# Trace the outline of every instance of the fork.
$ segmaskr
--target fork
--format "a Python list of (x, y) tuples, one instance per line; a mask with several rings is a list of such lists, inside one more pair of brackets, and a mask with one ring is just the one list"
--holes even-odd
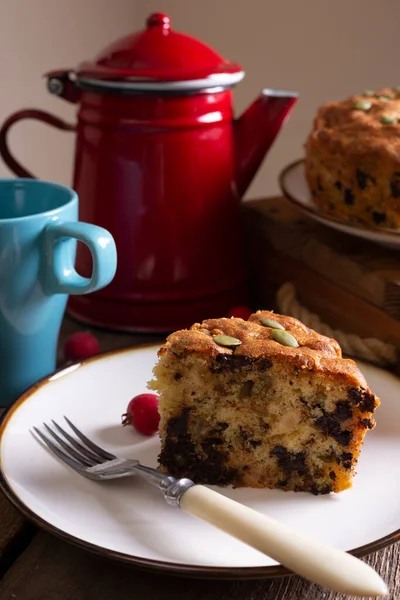
[(329, 546), (214, 491), (202, 485), (197, 485), (188, 478), (176, 479), (157, 470), (140, 464), (138, 460), (120, 458), (100, 447), (81, 432), (68, 418), (64, 418), (72, 433), (67, 431), (53, 420), (53, 428), (44, 422), (45, 433), (33, 426), (34, 433), (47, 447), (56, 456), (80, 475), (95, 481), (101, 481), (137, 475), (143, 478), (162, 492), (167, 504), (178, 507), (187, 513), (209, 523), (277, 561), (292, 571), (316, 583), (341, 593), (363, 596), (381, 596), (387, 593), (386, 584), (370, 566), (348, 553)]

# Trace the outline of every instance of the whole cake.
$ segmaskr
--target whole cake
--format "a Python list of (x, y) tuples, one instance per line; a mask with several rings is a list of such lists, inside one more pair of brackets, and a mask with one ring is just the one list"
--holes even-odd
[(338, 343), (311, 330), (296, 319), (266, 311), (257, 311), (246, 321), (239, 318), (212, 319), (171, 334), (159, 351), (159, 360), (154, 369), (154, 378), (148, 385), (159, 393), (161, 451), (159, 461), (161, 470), (177, 477), (189, 477), (197, 483), (240, 486), (278, 488), (322, 494), (344, 490), (350, 486), (365, 433), (374, 426), (373, 414), (380, 401), (371, 391), (354, 361), (342, 358)]
[(367, 91), (360, 95), (355, 95), (344, 101), (327, 103), (320, 107), (314, 120), (313, 128), (305, 144), (305, 168), (307, 181), (316, 204), (320, 206), (325, 212), (345, 220), (389, 228), (400, 228), (400, 89), (387, 89), (376, 91)]

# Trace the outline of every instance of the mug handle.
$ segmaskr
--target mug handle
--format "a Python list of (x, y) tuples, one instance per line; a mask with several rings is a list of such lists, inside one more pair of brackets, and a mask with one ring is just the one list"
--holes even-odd
[[(44, 229), (44, 259), (42, 273), (42, 284), (45, 294), (68, 294), (72, 295), (85, 294), (95, 291), (108, 285), (112, 280), (116, 272), (117, 260), (116, 246), (113, 238), (109, 232), (101, 227), (86, 223), (75, 222), (62, 222), (50, 224)], [(78, 274), (74, 267), (76, 251), (76, 240), (82, 242), (88, 246), (92, 256), (92, 274), (89, 279)]]
[(31, 109), (27, 109), (16, 112), (9, 116), (3, 124), (0, 130), (0, 155), (5, 163), (18, 177), (35, 178), (35, 176), (26, 169), (14, 158), (9, 149), (7, 143), (7, 137), (9, 129), (17, 122), (24, 119), (36, 119), (63, 131), (75, 131), (76, 127), (75, 125), (69, 124), (61, 119), (42, 110)]

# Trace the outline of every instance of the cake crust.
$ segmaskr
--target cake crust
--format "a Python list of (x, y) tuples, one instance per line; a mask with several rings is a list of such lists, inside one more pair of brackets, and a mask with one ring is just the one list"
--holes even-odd
[[(346, 377), (355, 386), (367, 386), (365, 379), (354, 361), (350, 359), (343, 359), (341, 349), (336, 340), (322, 335), (308, 328), (298, 320), (289, 316), (279, 315), (270, 311), (258, 311), (249, 317), (248, 321), (232, 318), (211, 319), (195, 324), (188, 330), (183, 330), (172, 333), (167, 339), (165, 344), (159, 351), (160, 355), (169, 352), (181, 357), (191, 353), (203, 354), (210, 362), (219, 355), (230, 356), (245, 356), (254, 361), (261, 358), (283, 357), (295, 367), (312, 371), (328, 371), (339, 378)], [(299, 344), (298, 349), (284, 346), (273, 339), (272, 328), (265, 327), (260, 324), (260, 319), (271, 319), (275, 320), (294, 336)], [(242, 344), (234, 349), (220, 345), (212, 339), (217, 335), (228, 335), (240, 340)]]

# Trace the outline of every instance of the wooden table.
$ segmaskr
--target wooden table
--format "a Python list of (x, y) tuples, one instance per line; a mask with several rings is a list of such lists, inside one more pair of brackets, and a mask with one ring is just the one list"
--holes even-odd
[[(224, 581), (196, 580), (158, 575), (104, 559), (85, 552), (33, 527), (20, 515), (0, 492), (0, 593), (0, 600), (157, 600), (173, 598), (177, 600), (318, 600), (338, 600), (346, 596), (327, 591), (297, 576), (253, 581)], [(396, 544), (367, 557), (366, 561), (378, 571), (388, 584), (390, 592), (388, 598), (397, 599), (400, 593), (400, 570), (399, 563), (400, 545)], [(100, 341), (103, 351), (160, 339), (136, 335), (121, 334), (92, 330)], [(67, 336), (83, 327), (66, 317), (60, 337), (60, 349)]]

